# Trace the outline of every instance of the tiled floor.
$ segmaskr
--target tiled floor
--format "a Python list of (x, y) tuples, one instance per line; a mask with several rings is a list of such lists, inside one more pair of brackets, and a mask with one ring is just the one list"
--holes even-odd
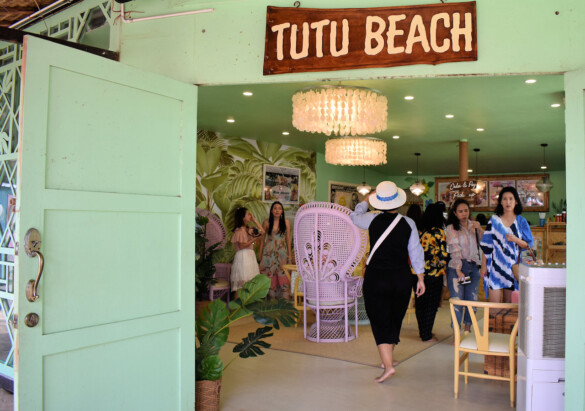
[[(453, 355), (452, 338), (431, 347), (398, 365), (396, 375), (386, 382), (378, 384), (372, 380), (380, 374), (380, 368), (344, 361), (269, 349), (264, 357), (245, 359), (236, 359), (224, 373), (221, 395), (221, 411), (250, 410), (419, 410), (427, 411), (458, 410), (486, 411), (491, 410), (510, 410), (508, 385), (504, 382), (470, 378), (467, 387), (461, 377), (459, 399), (453, 399)], [(480, 370), (483, 366), (483, 357), (472, 357), (471, 370)], [(226, 344), (221, 355), (231, 359), (233, 344)]]

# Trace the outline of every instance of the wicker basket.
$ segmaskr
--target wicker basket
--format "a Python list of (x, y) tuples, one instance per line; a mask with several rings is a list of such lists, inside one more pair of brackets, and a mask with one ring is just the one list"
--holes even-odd
[(221, 384), (221, 379), (214, 381), (203, 380), (201, 381), (196, 381), (196, 387), (195, 410), (198, 411), (219, 411)]

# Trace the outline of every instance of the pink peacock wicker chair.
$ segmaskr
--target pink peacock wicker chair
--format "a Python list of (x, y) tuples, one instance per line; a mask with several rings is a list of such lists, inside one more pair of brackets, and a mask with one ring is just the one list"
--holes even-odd
[[(197, 208), (196, 213), (201, 216), (207, 217), (209, 221), (206, 226), (206, 237), (207, 239), (206, 248), (216, 243), (220, 243), (217, 249), (224, 248), (227, 240), (227, 232), (221, 220), (216, 215), (205, 209)], [(227, 301), (229, 304), (230, 294), (230, 284), (231, 264), (227, 263), (216, 263), (214, 265), (216, 269), (214, 276), (217, 280), (217, 282), (209, 287), (209, 299), (212, 301), (226, 295)]]
[[(294, 240), (297, 268), (303, 280), (304, 302), (304, 335), (307, 340), (318, 342), (346, 342), (357, 338), (358, 330), (357, 300), (361, 295), (363, 278), (352, 276), (353, 271), (360, 261), (366, 249), (366, 232), (353, 224), (349, 216), (351, 210), (337, 204), (322, 202), (312, 202), (302, 206), (296, 215), (294, 226)], [(316, 321), (307, 333), (307, 306), (316, 314)], [(349, 324), (348, 314), (350, 308), (354, 309), (355, 326), (353, 331)]]

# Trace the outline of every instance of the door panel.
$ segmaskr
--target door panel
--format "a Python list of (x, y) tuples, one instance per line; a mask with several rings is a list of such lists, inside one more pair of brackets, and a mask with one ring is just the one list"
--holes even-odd
[[(19, 350), (16, 377), (16, 402), (21, 410), (67, 410), (194, 409), (194, 241), (196, 105), (196, 88), (188, 85), (34, 38), (26, 38), (24, 48), (20, 195), (17, 206), (20, 211), (19, 240), (22, 248), (26, 231), (31, 227), (39, 229), (45, 262), (37, 302), (28, 302), (24, 296), (26, 283), (37, 275), (38, 261), (21, 252), (18, 257)], [(41, 321), (31, 329), (23, 323), (26, 314), (35, 312)]]
[[(168, 348), (180, 346), (178, 330), (171, 330), (145, 336), (45, 356), (43, 361), (44, 395), (44, 409), (88, 410), (88, 404), (104, 404), (104, 399), (100, 397), (106, 393), (108, 406), (114, 409), (139, 410), (175, 410), (179, 408), (177, 389), (180, 385), (179, 376), (176, 372), (168, 372), (168, 378), (152, 370), (175, 370), (181, 367), (177, 349)], [(149, 358), (142, 356), (145, 351), (159, 353)], [(70, 391), (85, 394), (72, 397)], [(141, 372), (141, 378), (136, 378), (136, 372)], [(60, 375), (60, 379), (52, 379), (56, 375)], [(142, 346), (141, 350), (136, 350), (137, 345)], [(99, 385), (100, 390), (91, 389)]]
[[(45, 242), (45, 253), (49, 256), (58, 255), (60, 249), (68, 250), (66, 258), (54, 260), (44, 286), (43, 310), (44, 314), (43, 330), (46, 334), (117, 321), (122, 321), (180, 310), (180, 267), (178, 260), (180, 233), (180, 214), (163, 213), (45, 210), (44, 227), (45, 237), (50, 238), (51, 242)], [(84, 252), (85, 248), (100, 250), (89, 255)], [(78, 227), (93, 227), (90, 234)], [(118, 231), (119, 226), (127, 228), (122, 232)]]
[[(172, 196), (181, 195), (181, 140), (167, 137), (180, 135), (182, 120), (182, 101), (171, 96), (120, 84), (120, 78), (112, 75), (105, 78), (97, 78), (51, 66), (49, 77), (49, 97), (47, 134), (48, 148), (47, 153), (46, 188), (57, 189)], [(108, 174), (119, 178), (104, 178), (104, 171)], [(130, 131), (137, 139), (126, 138)], [(99, 134), (93, 134), (96, 127), (100, 128)], [(89, 134), (92, 138), (79, 138)]]
[(583, 389), (585, 385), (585, 323), (582, 316), (585, 311), (585, 300), (582, 293), (585, 288), (585, 277), (583, 273), (583, 234), (585, 230), (585, 195), (583, 190), (585, 178), (585, 69), (565, 73), (565, 90), (566, 106), (565, 113), (566, 135), (566, 165), (567, 209), (570, 221), (567, 225), (567, 313), (566, 324), (571, 326), (566, 328), (566, 387), (565, 410), (580, 410), (585, 409), (585, 393)]

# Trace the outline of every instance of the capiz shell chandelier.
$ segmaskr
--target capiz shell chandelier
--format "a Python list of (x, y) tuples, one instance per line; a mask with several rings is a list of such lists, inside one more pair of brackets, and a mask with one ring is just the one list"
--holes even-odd
[(317, 87), (299, 90), (292, 96), (293, 108), (292, 125), (299, 130), (314, 133), (322, 133), (326, 135), (364, 135), (384, 131), (387, 127), (387, 98), (376, 90), (361, 87), (339, 86), (324, 85)]
[(325, 146), (325, 161), (330, 164), (339, 165), (360, 165), (365, 166), (387, 164), (387, 145), (385, 141), (376, 138), (368, 137), (341, 137), (327, 140)]

